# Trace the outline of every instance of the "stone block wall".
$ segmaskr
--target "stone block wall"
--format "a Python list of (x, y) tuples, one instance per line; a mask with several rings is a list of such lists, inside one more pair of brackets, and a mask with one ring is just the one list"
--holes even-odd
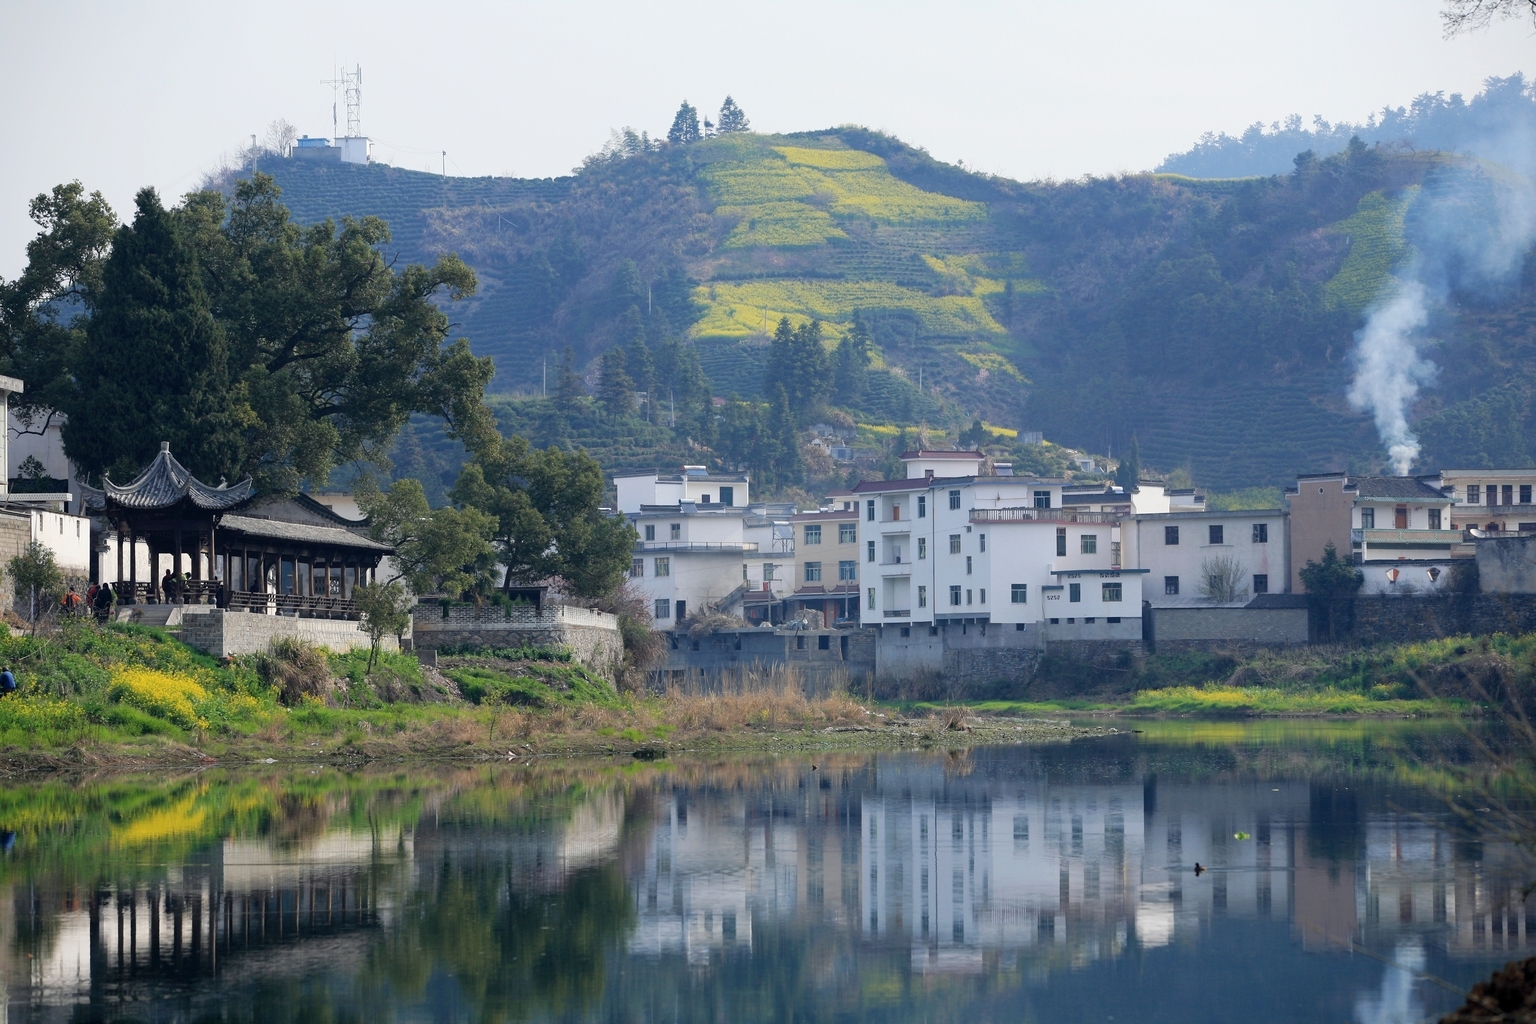
[(514, 605), (507, 609), (494, 605), (451, 605), (446, 611), (438, 604), (418, 603), (413, 613), (413, 645), (419, 649), (467, 646), (497, 648), (537, 647), (570, 649), (575, 659), (595, 674), (612, 681), (622, 664), (623, 647), (616, 616), (590, 609), (560, 605), (547, 605), (536, 611), (532, 605)]
[(1486, 635), (1499, 632), (1520, 633), (1536, 630), (1536, 594), (1495, 594), (1475, 593), (1444, 596), (1361, 596), (1355, 600), (1352, 630), (1338, 638), (1364, 644), (1411, 642), (1458, 634)]
[(1161, 652), (1188, 649), (1193, 645), (1209, 646), (1211, 642), (1259, 647), (1269, 647), (1305, 644), (1309, 640), (1308, 610), (1304, 608), (1223, 608), (1180, 607), (1150, 609), (1154, 650)]
[[(355, 621), (271, 615), (194, 606), (183, 608), (180, 636), (184, 642), (215, 657), (220, 657), (265, 652), (277, 638), (295, 638), (337, 652), (369, 647), (370, 640)], [(381, 646), (384, 650), (398, 651), (399, 645), (394, 635), (383, 638)]]

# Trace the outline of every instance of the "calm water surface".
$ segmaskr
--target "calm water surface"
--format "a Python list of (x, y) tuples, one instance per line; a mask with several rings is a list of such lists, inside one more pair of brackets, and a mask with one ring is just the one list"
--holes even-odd
[(1536, 873), (1508, 842), (1452, 813), (1446, 799), (1458, 786), (1439, 765), (1471, 758), (1455, 729), (1407, 724), (1150, 725), (1145, 730), (1059, 746), (745, 760), (435, 767), (389, 773), (318, 770), (89, 777), (13, 785), (0, 796), (0, 974), (9, 1021), (972, 1021), (1319, 1021), (1382, 1024), (1425, 1020), (1460, 1001), (1452, 992), (1527, 949), (1536, 913), (1518, 892)]

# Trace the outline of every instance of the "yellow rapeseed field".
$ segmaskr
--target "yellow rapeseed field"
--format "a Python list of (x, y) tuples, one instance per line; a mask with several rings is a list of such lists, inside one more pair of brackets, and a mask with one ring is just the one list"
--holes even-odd
[(699, 338), (740, 339), (756, 334), (772, 332), (780, 318), (787, 317), (793, 327), (818, 318), (824, 322), (824, 339), (830, 346), (842, 337), (847, 325), (842, 322), (858, 310), (907, 310), (919, 316), (925, 336), (962, 337), (977, 334), (1003, 334), (1003, 329), (976, 296), (931, 296), (924, 292), (883, 281), (801, 281), (765, 280), (749, 282), (720, 282), (697, 290), (694, 297), (709, 309), (693, 330)]
[(186, 728), (204, 728), (208, 723), (199, 715), (196, 705), (209, 699), (207, 690), (191, 677), (140, 667), (124, 668), (115, 671), (109, 694), (113, 699), (134, 705), (151, 714)]

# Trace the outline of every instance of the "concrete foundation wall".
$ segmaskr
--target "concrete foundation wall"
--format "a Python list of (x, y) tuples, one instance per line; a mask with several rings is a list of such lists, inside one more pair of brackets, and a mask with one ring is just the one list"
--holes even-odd
[[(273, 640), (280, 638), (294, 638), (338, 652), (369, 647), (370, 640), (355, 621), (340, 619), (302, 618), (189, 606), (182, 610), (181, 637), (185, 643), (216, 657), (266, 652)], [(394, 635), (383, 638), (381, 646), (386, 650), (398, 650), (399, 645)]]
[(1260, 646), (1281, 646), (1307, 643), (1309, 638), (1308, 610), (1303, 608), (1164, 608), (1150, 609), (1154, 650), (1165, 651), (1184, 647), (1195, 642), (1230, 642)]
[[(875, 646), (872, 630), (803, 629), (756, 629), (727, 630), (693, 639), (685, 633), (668, 633), (667, 659), (656, 672), (651, 685), (660, 691), (674, 685), (711, 692), (728, 682), (735, 687), (761, 681), (772, 683), (771, 672), (782, 669), (794, 669), (810, 693), (817, 694), (845, 685), (859, 690), (875, 669)], [(819, 643), (822, 637), (828, 642), (824, 650)]]
[(509, 610), (496, 606), (452, 605), (445, 612), (438, 604), (419, 604), (413, 612), (413, 645), (421, 650), (454, 647), (516, 648), (523, 646), (568, 648), (578, 662), (598, 676), (612, 680), (622, 664), (623, 648), (616, 615), (578, 607), (548, 605), (537, 611), (530, 605), (513, 605)]

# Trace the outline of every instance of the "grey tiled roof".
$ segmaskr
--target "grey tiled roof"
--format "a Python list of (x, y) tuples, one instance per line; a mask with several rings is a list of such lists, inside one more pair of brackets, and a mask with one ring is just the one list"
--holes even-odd
[(1348, 485), (1357, 489), (1360, 498), (1374, 498), (1400, 500), (1439, 501), (1451, 501), (1437, 489), (1423, 482), (1420, 478), (1393, 476), (1389, 477), (1366, 477), (1352, 478)]
[(389, 553), (392, 548), (367, 536), (341, 528), (230, 514), (222, 517), (219, 522), (220, 529), (237, 531), (248, 536), (269, 538), (288, 541), (323, 544)]
[(246, 501), (254, 494), (254, 484), (249, 477), (237, 484), (213, 487), (198, 480), (170, 454), (168, 442), (162, 442), (159, 453), (134, 481), (126, 485), (116, 485), (108, 478), (103, 479), (104, 489), (82, 488), (86, 506), (94, 510), (104, 509), (108, 500), (123, 508), (146, 510), (169, 508), (187, 499), (197, 508), (210, 511), (228, 510)]

